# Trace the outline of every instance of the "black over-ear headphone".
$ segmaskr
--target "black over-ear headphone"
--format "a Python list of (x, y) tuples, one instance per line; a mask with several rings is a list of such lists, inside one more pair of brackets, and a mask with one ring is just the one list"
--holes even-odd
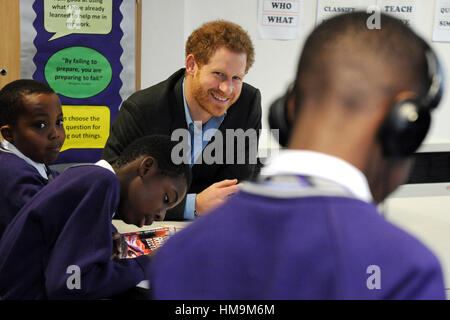
[(423, 141), (429, 129), (431, 121), (431, 112), (439, 103), (442, 97), (444, 82), (443, 73), (438, 58), (431, 48), (423, 41), (425, 48), (425, 55), (427, 62), (427, 72), (428, 78), (426, 83), (430, 85), (423, 95), (416, 98), (397, 101), (394, 106), (390, 109), (379, 131), (378, 136), (385, 157), (394, 158), (404, 158), (410, 156), (416, 151)]
[(288, 87), (287, 92), (282, 96), (276, 99), (271, 105), (269, 109), (268, 119), (269, 125), (271, 129), (278, 129), (278, 142), (281, 146), (285, 147), (287, 145), (290, 134), (291, 128), (291, 124), (288, 118), (288, 101), (294, 89), (295, 82), (292, 82)]
[[(378, 137), (385, 157), (394, 158), (404, 158), (413, 154), (418, 148), (423, 141), (429, 129), (431, 121), (431, 110), (437, 107), (442, 97), (444, 86), (444, 81), (442, 69), (438, 59), (431, 47), (423, 40), (428, 71), (427, 70), (428, 77), (427, 82), (429, 86), (424, 95), (411, 99), (398, 100), (390, 110), (379, 130)], [(269, 124), (272, 129), (279, 129), (279, 142), (281, 146), (286, 147), (292, 126), (287, 118), (287, 103), (292, 93), (292, 85), (285, 95), (275, 100), (270, 107), (269, 112)]]

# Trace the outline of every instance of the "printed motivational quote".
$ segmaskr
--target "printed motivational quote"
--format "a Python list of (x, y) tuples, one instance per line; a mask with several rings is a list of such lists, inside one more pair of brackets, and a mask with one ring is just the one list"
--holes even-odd
[(63, 105), (64, 125), (66, 132), (66, 139), (61, 151), (62, 151), (72, 148), (103, 148), (109, 135), (110, 123), (110, 109), (106, 106), (85, 106)]
[(107, 34), (111, 31), (112, 25), (112, 0), (44, 0), (44, 26), (47, 31), (51, 33), (55, 33), (48, 41), (57, 39), (73, 33), (86, 34)]

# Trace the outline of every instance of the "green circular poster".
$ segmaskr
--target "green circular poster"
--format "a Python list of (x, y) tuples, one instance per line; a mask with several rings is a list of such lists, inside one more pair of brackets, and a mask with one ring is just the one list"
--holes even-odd
[(87, 47), (77, 46), (73, 46), (58, 51), (49, 58), (45, 66), (44, 71), (45, 78), (54, 91), (57, 93), (70, 98), (86, 98), (94, 96), (103, 91), (109, 84), (112, 78), (112, 69), (110, 64), (106, 58), (102, 54), (97, 51)]

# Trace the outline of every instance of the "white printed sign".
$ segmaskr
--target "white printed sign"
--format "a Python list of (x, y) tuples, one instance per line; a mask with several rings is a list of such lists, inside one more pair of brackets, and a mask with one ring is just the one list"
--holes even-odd
[(378, 0), (377, 3), (380, 8), (382, 13), (390, 14), (403, 21), (407, 25), (414, 28), (416, 25), (416, 19), (417, 13), (416, 4), (416, 0)]
[(258, 5), (258, 28), (260, 37), (263, 39), (292, 40), (299, 38), (301, 27), (300, 28), (302, 12), (302, 0), (259, 0)]
[(435, 14), (434, 21), (433, 36), (431, 40), (441, 42), (450, 42), (450, 0), (439, 0), (435, 6)]
[(316, 23), (317, 25), (330, 18), (333, 16), (340, 14), (348, 13), (356, 11), (366, 11), (369, 6), (374, 4), (374, 0), (323, 0), (319, 0), (317, 7), (317, 18)]

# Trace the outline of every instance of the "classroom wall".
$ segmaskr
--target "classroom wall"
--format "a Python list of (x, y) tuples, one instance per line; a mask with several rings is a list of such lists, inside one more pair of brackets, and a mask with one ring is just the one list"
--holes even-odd
[[(157, 83), (166, 78), (176, 70), (184, 65), (184, 44), (189, 34), (202, 23), (219, 18), (229, 20), (239, 24), (248, 31), (254, 42), (256, 53), (256, 62), (246, 77), (245, 81), (259, 88), (262, 94), (263, 120), (263, 128), (268, 128), (266, 120), (267, 111), (272, 101), (284, 92), (288, 84), (294, 77), (300, 51), (306, 37), (315, 25), (316, 20), (317, 0), (303, 0), (303, 19), (301, 23), (301, 34), (299, 40), (284, 41), (259, 39), (257, 27), (257, 0), (151, 0), (144, 0), (143, 4), (142, 47), (142, 88), (146, 87)], [(450, 117), (450, 97), (447, 93), (440, 107), (435, 114), (430, 132), (421, 151), (450, 151), (450, 128), (448, 124)], [(431, 40), (434, 15), (434, 7), (436, 0), (417, 0), (417, 32), (427, 39)], [(444, 67), (450, 68), (450, 43), (432, 43), (443, 63)], [(270, 147), (271, 142), (267, 135), (262, 134), (260, 148)], [(450, 71), (446, 69), (446, 78), (450, 79)], [(367, 3), (373, 3), (373, 0), (367, 0)]]

